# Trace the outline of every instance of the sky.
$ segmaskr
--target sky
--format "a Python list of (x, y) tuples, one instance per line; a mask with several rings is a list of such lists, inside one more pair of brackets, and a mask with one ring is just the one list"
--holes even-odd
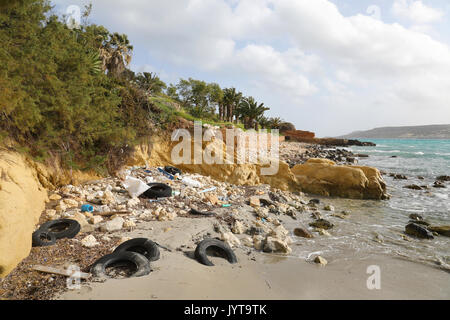
[(217, 83), (222, 87), (233, 87), (269, 107), (268, 116), (279, 117), (294, 124), (297, 129), (316, 132), (319, 137), (336, 136), (358, 130), (367, 130), (375, 127), (450, 123), (450, 0), (185, 0), (92, 0), (52, 0), (56, 14), (64, 14), (71, 5), (82, 7), (92, 1), (93, 9), (88, 22), (103, 25), (111, 31), (127, 34), (134, 47), (131, 69), (136, 72), (155, 72), (167, 83), (177, 83), (180, 78), (192, 78)]

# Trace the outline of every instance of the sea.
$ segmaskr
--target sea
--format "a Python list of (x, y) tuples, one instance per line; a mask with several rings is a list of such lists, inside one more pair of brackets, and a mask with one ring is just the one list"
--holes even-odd
[[(375, 167), (382, 171), (391, 199), (382, 201), (320, 198), (322, 202), (321, 206), (328, 204), (334, 205), (336, 214), (344, 210), (350, 213), (345, 220), (333, 216), (320, 208), (325, 217), (335, 225), (329, 232), (331, 236), (319, 236), (309, 239), (295, 237), (292, 255), (309, 261), (319, 254), (329, 261), (350, 260), (357, 258), (365, 259), (377, 255), (387, 255), (425, 264), (445, 270), (450, 270), (450, 237), (438, 236), (431, 240), (418, 239), (405, 235), (404, 231), (413, 213), (422, 215), (431, 225), (450, 225), (450, 182), (446, 182), (447, 188), (434, 188), (433, 185), (437, 177), (443, 175), (450, 175), (450, 140), (386, 139), (358, 139), (376, 143), (375, 147), (351, 147), (346, 149), (358, 154), (367, 154), (368, 158), (359, 158), (358, 165), (365, 165)], [(411, 190), (403, 187), (412, 184), (429, 187), (423, 190)], [(407, 180), (395, 180), (389, 173), (401, 174), (407, 176)], [(311, 219), (302, 219), (306, 223)]]

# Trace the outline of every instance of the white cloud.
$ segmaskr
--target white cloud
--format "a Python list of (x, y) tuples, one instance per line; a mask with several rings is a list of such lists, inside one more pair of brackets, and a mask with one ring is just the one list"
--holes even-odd
[(437, 9), (428, 6), (423, 3), (423, 1), (403, 0), (395, 0), (393, 4), (392, 9), (393, 14), (401, 18), (407, 19), (414, 23), (421, 24), (425, 24), (435, 22), (439, 20), (443, 17), (444, 13)]

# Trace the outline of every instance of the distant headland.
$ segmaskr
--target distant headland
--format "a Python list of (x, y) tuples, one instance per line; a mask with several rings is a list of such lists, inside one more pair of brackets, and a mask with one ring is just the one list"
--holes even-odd
[(357, 138), (390, 139), (450, 139), (450, 124), (445, 124), (441, 125), (436, 125), (414, 126), (390, 127), (381, 127), (365, 131), (356, 131), (349, 134), (337, 137), (338, 138)]

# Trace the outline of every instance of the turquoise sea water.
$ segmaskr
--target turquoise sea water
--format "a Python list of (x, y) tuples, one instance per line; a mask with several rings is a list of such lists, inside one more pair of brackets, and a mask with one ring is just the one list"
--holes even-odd
[[(450, 140), (431, 140), (409, 139), (376, 139), (368, 140), (360, 139), (376, 143), (377, 147), (352, 147), (351, 150), (357, 153), (364, 153), (370, 155), (369, 159), (362, 161), (365, 163), (372, 163), (382, 170), (398, 171), (398, 173), (427, 176), (433, 178), (439, 175), (450, 175)], [(393, 156), (397, 156), (397, 158), (390, 158)]]
[[(383, 201), (377, 201), (321, 198), (323, 203), (335, 206), (337, 212), (344, 210), (350, 212), (349, 218), (342, 220), (322, 210), (323, 215), (336, 226), (330, 230), (331, 237), (319, 237), (309, 240), (295, 238), (297, 246), (294, 250), (293, 254), (301, 258), (307, 259), (312, 253), (319, 253), (332, 262), (344, 259), (364, 258), (378, 254), (385, 254), (427, 264), (431, 266), (443, 267), (450, 271), (450, 238), (439, 236), (432, 240), (422, 240), (409, 237), (405, 240), (404, 231), (411, 212), (420, 214), (433, 225), (450, 225), (450, 183), (446, 182), (447, 188), (433, 188), (433, 183), (438, 175), (450, 175), (450, 140), (372, 139), (374, 140), (359, 139), (376, 143), (377, 147), (353, 147), (347, 148), (355, 153), (367, 154), (370, 158), (359, 158), (359, 165), (373, 166), (386, 173), (382, 176), (386, 183), (391, 199)], [(394, 180), (388, 173), (405, 174), (409, 180)], [(429, 187), (424, 190), (411, 190), (403, 187), (412, 184)], [(305, 216), (302, 222), (308, 223), (309, 218)], [(423, 176), (424, 180), (417, 177)]]

